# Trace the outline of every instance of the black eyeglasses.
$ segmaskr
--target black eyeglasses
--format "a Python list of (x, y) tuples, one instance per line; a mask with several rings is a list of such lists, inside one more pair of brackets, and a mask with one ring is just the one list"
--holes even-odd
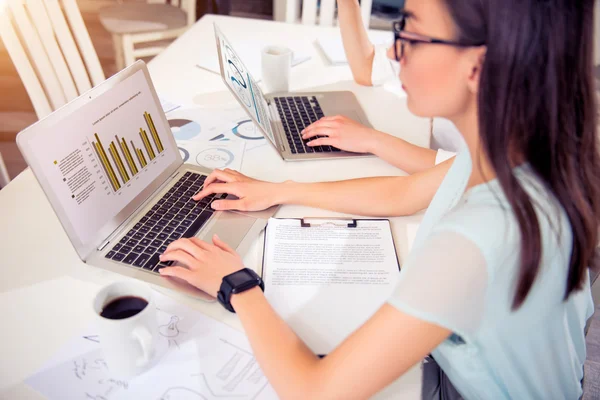
[(427, 44), (437, 44), (458, 47), (475, 47), (484, 45), (485, 43), (470, 44), (433, 38), (415, 33), (405, 31), (406, 21), (410, 16), (410, 13), (402, 12), (399, 20), (393, 22), (394, 40), (394, 54), (396, 61), (400, 61), (404, 57), (405, 47), (407, 43), (412, 45), (420, 43)]

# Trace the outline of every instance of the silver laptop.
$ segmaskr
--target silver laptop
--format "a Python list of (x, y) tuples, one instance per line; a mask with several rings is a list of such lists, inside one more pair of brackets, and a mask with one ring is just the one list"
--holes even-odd
[(198, 202), (190, 198), (202, 188), (204, 180), (211, 170), (193, 165), (184, 164), (144, 62), (139, 61), (20, 133), (17, 138), (18, 145), (50, 202), (79, 257), (86, 263), (158, 285), (181, 290), (205, 299), (213, 299), (206, 294), (180, 281), (161, 277), (157, 272), (168, 265), (159, 262), (158, 258), (169, 243), (182, 237), (197, 237), (208, 240), (216, 233), (233, 248), (242, 254), (246, 252), (274, 213), (273, 209), (261, 213), (213, 212), (209, 202), (228, 195), (211, 196)]
[(331, 146), (321, 146), (311, 147), (306, 145), (311, 140), (302, 140), (301, 131), (307, 126), (325, 116), (343, 115), (370, 127), (369, 121), (353, 93), (348, 91), (287, 93), (278, 93), (265, 96), (227, 39), (215, 24), (215, 34), (221, 73), (223, 80), (250, 117), (260, 128), (263, 134), (284, 159), (290, 161), (373, 156), (368, 154), (346, 152)]

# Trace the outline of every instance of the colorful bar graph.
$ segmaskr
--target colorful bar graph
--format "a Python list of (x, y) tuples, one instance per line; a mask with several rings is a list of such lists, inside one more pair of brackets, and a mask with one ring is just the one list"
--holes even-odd
[(134, 145), (133, 141), (130, 141), (132, 148), (133, 148), (136, 155), (142, 168), (145, 168), (147, 164), (144, 156), (140, 149), (136, 148), (135, 143)]
[(124, 184), (128, 182), (130, 179), (125, 168), (125, 166), (120, 156), (114, 143), (115, 142), (111, 142), (109, 146), (109, 150), (113, 159), (114, 163), (117, 165), (117, 169), (119, 173)]
[(109, 146), (105, 147), (102, 143), (98, 134), (94, 134), (95, 141), (90, 140), (91, 144), (113, 190), (117, 192), (144, 168), (165, 150), (151, 115), (149, 112), (144, 112), (143, 116), (147, 125), (148, 131), (140, 128), (138, 133), (142, 143), (141, 147), (137, 147), (133, 140), (114, 135), (114, 140), (110, 142)]
[(138, 173), (138, 170), (132, 157), (131, 153), (125, 140), (124, 139), (120, 139), (115, 134), (115, 138), (126, 160), (128, 165), (131, 172), (132, 177)]
[(147, 162), (145, 157), (142, 151), (140, 150), (142, 149), (138, 149), (139, 155), (141, 159), (144, 166), (144, 167), (147, 166)]
[(155, 157), (155, 153), (150, 143), (146, 132), (141, 128), (139, 133), (143, 143), (150, 158), (152, 161)]
[(144, 115), (145, 120), (147, 125), (156, 145), (158, 152), (158, 153), (162, 153), (164, 151), (164, 147), (163, 146), (152, 119), (151, 115), (147, 112), (145, 112)]
[(117, 179), (117, 177), (105, 151), (100, 139), (97, 133), (95, 133), (96, 142), (92, 142), (93, 145), (102, 164), (114, 190), (114, 191), (118, 191), (121, 186)]

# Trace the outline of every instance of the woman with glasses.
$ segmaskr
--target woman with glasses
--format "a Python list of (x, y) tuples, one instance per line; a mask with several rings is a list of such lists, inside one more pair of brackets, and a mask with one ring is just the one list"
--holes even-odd
[[(462, 137), (450, 121), (442, 118), (432, 119), (431, 140), (431, 149), (419, 147), (401, 139), (365, 126), (344, 116), (325, 117), (305, 129), (304, 138), (322, 137), (309, 142), (309, 145), (327, 144), (349, 151), (371, 153), (410, 174), (433, 167), (454, 156), (458, 149), (463, 143)], [(397, 79), (398, 63), (395, 59), (393, 46), (388, 49), (384, 44), (375, 46), (370, 42), (363, 24), (358, 0), (337, 0), (338, 10), (338, 22), (347, 59), (354, 78), (357, 83), (368, 86), (381, 86), (394, 93), (403, 92)], [(390, 108), (389, 114), (392, 119), (395, 111)]]
[[(600, 220), (600, 161), (598, 150), (596, 102), (592, 66), (594, 0), (407, 0), (402, 20), (396, 25), (395, 53), (401, 65), (400, 79), (406, 90), (408, 108), (419, 117), (446, 117), (456, 125), (467, 144), (457, 155), (428, 208), (409, 256), (404, 260), (397, 287), (390, 299), (362, 326), (326, 357), (318, 359), (274, 312), (258, 286), (232, 295), (226, 307), (239, 315), (260, 366), (282, 399), (367, 399), (430, 354), (443, 371), (442, 380), (453, 385), (456, 391), (436, 388), (443, 398), (490, 399), (576, 399), (581, 397), (585, 351), (584, 325), (593, 311), (588, 270), (593, 265)], [(164, 276), (178, 277), (215, 296), (224, 289), (223, 278), (239, 272), (243, 267), (240, 257), (215, 236), (212, 245), (192, 238), (173, 242), (160, 259), (184, 264), (160, 270)], [(318, 188), (291, 183), (275, 184), (257, 181), (233, 172), (215, 171), (197, 198), (217, 191), (235, 194), (239, 199), (225, 204), (225, 208), (261, 209), (283, 201), (328, 207), (330, 198), (310, 198)], [(372, 181), (358, 179), (345, 202), (360, 191), (368, 188)], [(389, 193), (397, 182), (388, 180)]]

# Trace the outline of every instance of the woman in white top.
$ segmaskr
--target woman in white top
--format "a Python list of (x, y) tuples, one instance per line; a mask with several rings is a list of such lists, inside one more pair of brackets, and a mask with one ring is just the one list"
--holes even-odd
[[(310, 138), (318, 135), (322, 137), (309, 142), (308, 146), (331, 145), (349, 151), (371, 153), (409, 173), (418, 172), (438, 164), (454, 156), (464, 141), (452, 123), (445, 119), (437, 118), (433, 121), (432, 132), (432, 149), (419, 147), (401, 139), (365, 126), (344, 116), (325, 117), (305, 129), (303, 138)], [(399, 64), (394, 60), (393, 47), (375, 46), (370, 42), (363, 24), (358, 0), (337, 0), (339, 25), (348, 62), (356, 82), (366, 86), (388, 85), (401, 86), (397, 79)], [(391, 119), (395, 110), (389, 109)]]
[[(408, 108), (419, 117), (448, 117), (458, 128), (465, 141), (428, 208), (410, 253), (403, 263), (397, 287), (387, 303), (331, 353), (321, 359), (311, 352), (273, 310), (254, 280), (239, 280), (241, 292), (222, 299), (225, 306), (238, 314), (260, 366), (282, 399), (367, 399), (431, 353), (462, 397), (469, 399), (578, 399), (581, 395), (585, 350), (584, 324), (593, 312), (588, 267), (594, 265), (600, 219), (600, 161), (592, 57), (594, 0), (407, 0), (401, 19), (394, 24), (396, 59), (401, 63), (400, 78), (406, 90)], [(232, 171), (214, 171), (196, 199), (215, 192), (234, 193), (239, 199), (214, 202), (216, 209), (261, 209), (272, 205), (291, 202), (349, 211), (373, 181), (364, 180), (339, 186), (356, 189), (332, 205), (332, 195), (315, 196), (324, 184), (272, 183), (258, 181)], [(213, 295), (228, 292), (226, 281), (245, 274), (240, 256), (215, 236), (212, 245), (193, 238), (172, 242), (160, 259), (184, 264), (160, 269), (162, 276), (180, 278)], [(371, 200), (373, 214), (393, 215), (391, 204), (403, 201), (390, 195), (398, 181), (388, 180)]]

